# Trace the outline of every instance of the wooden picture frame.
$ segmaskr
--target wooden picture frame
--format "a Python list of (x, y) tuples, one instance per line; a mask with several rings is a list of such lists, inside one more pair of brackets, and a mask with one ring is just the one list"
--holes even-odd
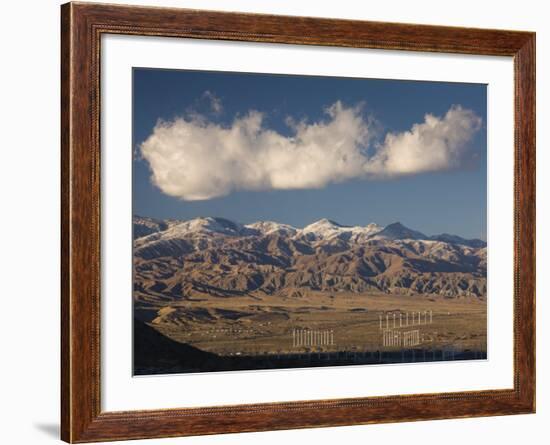
[[(535, 412), (535, 33), (524, 32), (310, 18), (84, 3), (68, 3), (61, 7), (61, 106), (62, 188), (61, 301), (62, 354), (61, 365), (61, 437), (68, 442), (86, 442), (361, 424), (530, 413)], [(120, 34), (260, 42), (505, 56), (513, 56), (515, 75), (515, 96), (514, 335), (514, 389), (323, 400), (214, 407), (102, 413), (100, 401), (100, 198), (100, 39), (103, 34)]]

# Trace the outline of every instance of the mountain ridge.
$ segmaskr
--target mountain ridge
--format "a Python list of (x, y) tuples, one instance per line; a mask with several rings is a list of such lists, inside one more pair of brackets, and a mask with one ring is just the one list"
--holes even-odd
[[(257, 221), (253, 223), (243, 224), (221, 217), (199, 217), (187, 220), (169, 219), (164, 220), (155, 218), (144, 217), (135, 215), (133, 219), (134, 233), (134, 240), (153, 233), (162, 232), (177, 226), (182, 234), (184, 230), (191, 232), (207, 231), (239, 236), (251, 236), (276, 232), (293, 236), (302, 235), (308, 233), (313, 233), (324, 236), (339, 234), (336, 232), (361, 232), (371, 238), (408, 239), (442, 241), (446, 243), (467, 245), (473, 247), (486, 247), (486, 242), (478, 238), (469, 239), (447, 233), (429, 236), (405, 226), (400, 222), (396, 222), (383, 226), (371, 222), (365, 226), (352, 226), (344, 225), (329, 219), (323, 218), (308, 225), (301, 229), (288, 224), (271, 221)], [(152, 229), (157, 226), (157, 230)]]
[(452, 235), (444, 234), (430, 237), (396, 222), (387, 226), (343, 226), (328, 220), (321, 220), (302, 229), (274, 222), (260, 222), (244, 225), (222, 218), (203, 217), (186, 221), (176, 220), (151, 220), (136, 216), (134, 234), (151, 232), (134, 240), (134, 286), (137, 299), (141, 301), (161, 301), (190, 298), (230, 297), (234, 295), (263, 295), (267, 294), (296, 295), (307, 290), (329, 292), (379, 292), (410, 295), (431, 294), (449, 297), (467, 297), (484, 298), (486, 294), (487, 244), (480, 240), (468, 240)]

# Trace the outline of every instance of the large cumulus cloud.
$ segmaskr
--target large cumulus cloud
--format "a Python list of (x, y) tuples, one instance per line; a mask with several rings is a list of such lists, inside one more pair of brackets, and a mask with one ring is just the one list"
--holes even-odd
[(165, 193), (186, 200), (203, 200), (226, 195), (236, 190), (258, 190), (320, 188), (329, 184), (356, 178), (365, 179), (406, 175), (459, 168), (473, 156), (469, 143), (481, 124), (481, 118), (471, 111), (455, 105), (441, 118), (427, 113), (424, 122), (413, 125), (409, 131), (398, 133), (387, 133), (383, 142), (373, 143), (372, 126), (360, 107), (346, 107), (340, 101), (325, 109), (326, 119), (314, 123), (288, 121), (290, 137), (265, 127), (263, 113), (251, 111), (234, 119), (231, 125), (225, 126), (195, 114), (165, 122), (158, 122), (152, 133), (140, 146), (141, 154), (151, 167), (153, 183)]

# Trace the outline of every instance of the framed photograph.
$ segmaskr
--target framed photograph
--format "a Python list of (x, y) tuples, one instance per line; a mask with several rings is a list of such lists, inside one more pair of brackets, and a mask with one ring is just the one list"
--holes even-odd
[(535, 33), (146, 7), (69, 3), (62, 5), (62, 440), (70, 443), (527, 413), (535, 412)]

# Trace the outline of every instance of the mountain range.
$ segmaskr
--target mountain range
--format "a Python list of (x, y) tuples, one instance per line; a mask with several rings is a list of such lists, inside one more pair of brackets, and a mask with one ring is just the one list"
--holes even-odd
[(466, 297), (486, 298), (487, 249), (485, 241), (478, 239), (467, 239), (449, 234), (430, 236), (409, 228), (398, 222), (383, 227), (373, 223), (365, 226), (345, 226), (325, 218), (303, 228), (269, 221), (262, 221), (244, 225), (222, 218), (204, 217), (187, 220), (164, 220), (135, 216), (133, 220), (134, 250), (134, 290), (136, 300), (149, 303), (164, 303), (177, 299), (186, 299), (220, 297), (227, 298), (235, 295), (299, 297), (309, 291), (365, 293), (372, 292), (412, 295), (435, 295), (450, 298)]

